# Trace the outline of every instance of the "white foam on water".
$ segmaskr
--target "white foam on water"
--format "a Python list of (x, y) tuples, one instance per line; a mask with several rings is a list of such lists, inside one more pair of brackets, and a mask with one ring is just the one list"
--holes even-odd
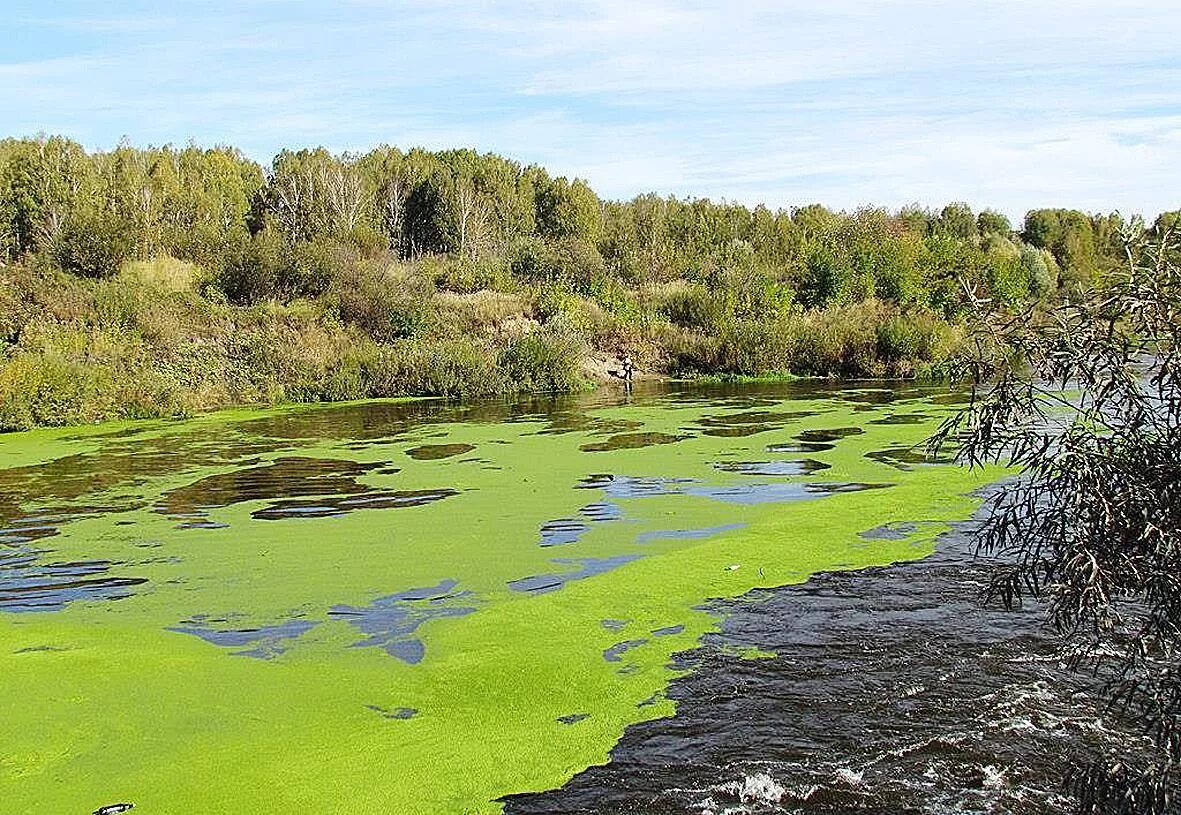
[(1005, 787), (1007, 782), (1004, 773), (999, 769), (992, 765), (987, 765), (981, 768), (983, 776), (983, 786), (988, 789), (999, 789)]
[(724, 785), (722, 789), (735, 795), (742, 803), (754, 803), (768, 805), (777, 804), (786, 794), (787, 790), (766, 773), (757, 773), (745, 777), (741, 780)]
[(863, 772), (857, 771), (842, 767), (836, 770), (834, 774), (834, 783), (842, 784), (851, 787), (857, 787), (861, 785), (863, 780)]

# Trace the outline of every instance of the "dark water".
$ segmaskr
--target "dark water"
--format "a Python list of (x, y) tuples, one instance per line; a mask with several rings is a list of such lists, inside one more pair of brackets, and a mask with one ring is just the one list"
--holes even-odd
[[(1060, 785), (1063, 770), (1075, 755), (1128, 738), (1104, 729), (1089, 681), (1063, 670), (1038, 607), (1010, 612), (980, 605), (988, 570), (975, 557), (965, 528), (944, 536), (938, 554), (915, 563), (855, 572), (818, 575), (804, 585), (754, 593), (737, 601), (719, 603), (724, 630), (677, 658), (677, 665), (690, 671), (667, 691), (679, 708), (676, 717), (633, 725), (612, 752), (609, 764), (588, 769), (558, 791), (507, 798), (509, 815), (596, 813), (875, 813), (1058, 813), (1070, 810)], [(885, 537), (905, 534), (905, 526), (872, 531)], [(744, 658), (751, 648), (774, 654), (766, 658)]]

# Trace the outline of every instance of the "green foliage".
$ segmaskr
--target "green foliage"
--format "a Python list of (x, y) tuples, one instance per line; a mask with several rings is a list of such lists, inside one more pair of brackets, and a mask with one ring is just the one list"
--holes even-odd
[(1100, 262), (1096, 248), (1094, 223), (1093, 219), (1080, 212), (1061, 209), (1043, 209), (1030, 211), (1025, 218), (1024, 237), (1032, 246), (1049, 251), (1053, 256), (1060, 270), (1059, 282), (1062, 287), (1080, 288), (1092, 283), (1100, 266)]
[(389, 342), (422, 333), (432, 325), (435, 319), (433, 300), (435, 290), (430, 280), (422, 277), (400, 274), (394, 269), (380, 267), (370, 263), (354, 263), (347, 264), (334, 273), (327, 294), (328, 301), (334, 305), (341, 321), (357, 327), (379, 342)]
[(842, 302), (850, 296), (855, 274), (850, 256), (844, 248), (830, 243), (824, 243), (811, 246), (806, 259), (805, 270), (799, 284), (800, 298), (804, 305), (811, 307), (822, 307), (832, 303)]
[(954, 239), (965, 240), (973, 238), (977, 233), (977, 220), (969, 206), (963, 203), (952, 203), (943, 208), (935, 225), (935, 230)]
[[(467, 395), (578, 386), (576, 356), (631, 346), (651, 372), (748, 376), (784, 373), (873, 376), (917, 374), (939, 364), (954, 330), (938, 331), (957, 318), (963, 286), (1010, 308), (1087, 286), (1118, 263), (1121, 218), (1060, 210), (1031, 211), (1019, 236), (998, 213), (952, 203), (936, 213), (917, 207), (837, 212), (815, 204), (788, 210), (652, 195), (604, 203), (584, 181), (551, 177), (544, 169), (469, 150), (430, 151), (382, 146), (363, 154), (334, 154), (322, 148), (280, 152), (265, 169), (230, 148), (117, 148), (89, 154), (69, 139), (42, 137), (0, 141), (0, 370), (9, 371), (5, 393), (50, 406), (55, 382), (90, 395), (93, 413), (75, 397), (19, 420), (41, 424), (123, 414), (97, 391), (157, 377), (126, 398), (128, 410), (166, 413), (239, 402), (336, 399), (409, 393)], [(70, 326), (137, 350), (126, 371), (93, 350), (72, 356), (30, 341), (54, 325)], [(1162, 215), (1158, 232), (1175, 222)]]
[(498, 364), (514, 390), (552, 392), (576, 390), (585, 382), (578, 369), (586, 351), (585, 343), (573, 327), (560, 321), (550, 322), (543, 330), (525, 333), (507, 345), (499, 355)]
[(600, 203), (598, 198), (585, 182), (578, 180), (570, 181), (565, 178), (550, 179), (538, 171), (535, 186), (536, 221), (538, 233), (544, 237), (554, 239), (576, 239), (593, 243), (597, 238), (600, 230)]
[[(1181, 768), (1181, 700), (1177, 678), (1181, 663), (1181, 497), (1181, 414), (1178, 410), (1181, 283), (1177, 235), (1146, 232), (1137, 220), (1127, 232), (1127, 266), (1103, 285), (1058, 303), (1048, 310), (1014, 313), (987, 309), (987, 301), (975, 300), (969, 352), (957, 372), (975, 392), (969, 407), (945, 423), (931, 445), (955, 444), (960, 462), (977, 468), (1002, 463), (1022, 473), (995, 492), (977, 533), (980, 552), (993, 563), (988, 597), (1013, 608), (1032, 596), (1060, 637), (1062, 662), (1092, 678), (1105, 709), (1096, 725), (1121, 737), (1069, 758), (1063, 765), (1067, 790), (1077, 797), (1077, 812), (1156, 815), (1175, 812)], [(1076, 218), (1043, 210), (1026, 221), (1037, 242), (1075, 252), (1068, 232), (1086, 233)]]
[(1008, 238), (1012, 231), (1012, 226), (1007, 217), (1000, 213), (990, 210), (983, 210), (977, 217), (977, 229), (980, 235), (984, 236), (995, 235)]
[(124, 261), (133, 256), (135, 239), (133, 226), (124, 219), (105, 217), (98, 213), (79, 211), (70, 218), (56, 237), (53, 249), (54, 259), (63, 270), (86, 277), (109, 277), (116, 273)]

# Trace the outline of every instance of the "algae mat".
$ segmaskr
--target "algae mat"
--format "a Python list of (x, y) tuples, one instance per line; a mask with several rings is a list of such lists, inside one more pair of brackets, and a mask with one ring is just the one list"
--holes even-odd
[(0, 723), (0, 800), (10, 813), (85, 813), (125, 801), (139, 813), (497, 813), (504, 795), (554, 788), (588, 766), (603, 762), (627, 725), (676, 712), (662, 694), (673, 675), (669, 657), (718, 627), (706, 601), (803, 581), (812, 573), (923, 557), (949, 521), (969, 516), (977, 501), (968, 495), (992, 476), (926, 460), (915, 448), (956, 400), (936, 390), (908, 387), (821, 388), (797, 385), (660, 389), (507, 404), (454, 405), (433, 401), (393, 401), (218, 414), (182, 422), (146, 422), (0, 437), (0, 669), (5, 703)]

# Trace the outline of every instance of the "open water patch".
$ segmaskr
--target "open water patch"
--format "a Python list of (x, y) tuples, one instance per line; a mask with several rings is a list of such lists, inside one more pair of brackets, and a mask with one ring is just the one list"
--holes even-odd
[(603, 651), (603, 659), (608, 662), (621, 662), (624, 654), (628, 651), (643, 645), (650, 641), (646, 638), (638, 638), (619, 642), (609, 647)]
[(672, 529), (654, 530), (642, 533), (636, 537), (636, 542), (642, 544), (656, 540), (667, 539), (692, 540), (709, 538), (727, 532), (744, 528), (748, 525), (744, 523), (731, 523), (710, 527), (682, 529)]
[(394, 720), (407, 720), (413, 718), (418, 715), (419, 711), (417, 709), (408, 707), (399, 707), (389, 708), (372, 704), (366, 705), (367, 709), (371, 710), (379, 714), (382, 718)]
[(863, 428), (856, 426), (847, 426), (845, 427), (827, 428), (806, 430), (798, 434), (795, 438), (801, 442), (810, 443), (833, 443), (854, 435), (860, 435), (865, 432)]
[(231, 621), (224, 618), (216, 619), (203, 615), (194, 617), (166, 630), (195, 636), (211, 644), (226, 648), (241, 649), (232, 651), (232, 655), (261, 659), (272, 659), (288, 650), (293, 640), (297, 639), (320, 623), (302, 619), (291, 619), (278, 624), (242, 628), (218, 627), (219, 623), (223, 625)]
[(574, 486), (578, 489), (600, 489), (609, 497), (619, 499), (638, 498), (681, 493), (683, 485), (695, 483), (695, 479), (652, 476), (641, 477), (612, 474), (591, 474)]
[(579, 449), (585, 452), (601, 452), (617, 450), (636, 449), (659, 445), (676, 443), (691, 438), (691, 435), (676, 435), (659, 432), (643, 432), (641, 433), (626, 433), (614, 435), (601, 442), (592, 442), (581, 445)]
[(703, 429), (702, 434), (707, 436), (736, 438), (745, 437), (782, 428), (788, 424), (809, 417), (817, 415), (818, 411), (797, 411), (779, 412), (764, 410), (752, 410), (736, 413), (712, 415), (701, 418), (697, 422)]
[(822, 482), (774, 482), (716, 486), (703, 485), (689, 487), (684, 490), (687, 494), (696, 495), (730, 503), (743, 504), (755, 504), (789, 502), (816, 499), (838, 494), (893, 487), (890, 483), (839, 482), (828, 483)]
[(104, 560), (64, 562), (42, 562), (39, 552), (16, 549), (7, 551), (0, 550), (0, 610), (10, 612), (41, 612), (62, 610), (71, 602), (82, 601), (119, 600), (131, 596), (135, 587), (146, 584), (146, 578), (109, 575), (114, 563)]
[[(612, 750), (610, 762), (588, 768), (559, 790), (504, 797), (506, 815), (572, 815), (592, 812), (695, 813), (814, 813), (882, 815), (959, 813), (1067, 813), (1075, 808), (1060, 786), (1064, 755), (1128, 745), (1128, 734), (1105, 728), (1090, 677), (1063, 672), (1043, 617), (1033, 605), (1015, 612), (981, 608), (979, 590), (988, 580), (988, 567), (974, 559), (972, 541), (957, 532), (943, 538), (938, 554), (919, 562), (813, 576), (806, 584), (753, 592), (741, 599), (714, 603), (722, 630), (704, 636), (701, 647), (674, 656), (674, 666), (684, 674), (673, 681), (665, 695), (676, 703), (676, 715), (631, 726)], [(757, 647), (770, 658), (748, 659), (741, 654)]]
[(425, 644), (417, 634), (419, 627), (430, 620), (461, 617), (474, 613), (477, 609), (460, 601), (469, 601), (473, 594), (468, 591), (456, 591), (457, 580), (445, 579), (433, 586), (414, 588), (376, 598), (366, 606), (334, 605), (329, 611), (329, 617), (344, 620), (365, 635), (365, 639), (351, 644), (353, 648), (375, 647), (408, 664), (418, 664), (424, 659), (426, 651)]
[(917, 532), (919, 528), (918, 524), (914, 522), (890, 522), (859, 533), (859, 537), (868, 540), (904, 540)]
[(889, 415), (870, 420), (868, 424), (893, 426), (922, 424), (931, 420), (931, 418), (928, 414), (918, 413), (893, 413)]
[(455, 489), (436, 489), (432, 490), (395, 490), (373, 491), (352, 495), (323, 497), (314, 499), (281, 501), (251, 513), (252, 518), (264, 520), (280, 520), (294, 518), (313, 518), (338, 517), (357, 510), (391, 509), (426, 505), (459, 494)]
[(933, 454), (923, 446), (913, 446), (909, 447), (900, 445), (878, 450), (867, 452), (865, 457), (902, 471), (912, 470), (916, 467), (946, 464), (954, 463), (954, 457), (945, 451), (937, 454)]
[(453, 443), (451, 444), (425, 444), (406, 450), (406, 455), (416, 460), (429, 461), (446, 459), (465, 454), (476, 449), (475, 445), (463, 443)]
[(624, 518), (623, 510), (619, 505), (611, 502), (596, 502), (580, 508), (577, 518), (564, 518), (551, 520), (541, 525), (539, 532), (539, 546), (546, 547), (574, 544), (596, 524), (620, 520)]
[(799, 459), (756, 461), (725, 461), (712, 463), (714, 468), (726, 472), (750, 476), (782, 476), (786, 477), (807, 475), (821, 470), (831, 468), (829, 464), (814, 459), (803, 458)]
[(264, 465), (248, 467), (209, 476), (164, 494), (153, 509), (180, 521), (179, 528), (205, 528), (224, 525), (211, 521), (208, 514), (211, 510), (251, 501), (273, 501), (269, 506), (252, 512), (252, 518), (267, 520), (299, 518), (332, 517), (363, 509), (387, 509), (426, 504), (457, 494), (455, 489), (413, 490), (391, 490), (375, 489), (358, 481), (359, 477), (384, 468), (382, 463), (363, 463), (346, 460), (303, 457), (283, 457)]
[(131, 596), (135, 587), (147, 583), (146, 578), (110, 575), (112, 567), (128, 565), (104, 559), (58, 561), (52, 560), (52, 551), (36, 547), (35, 543), (58, 535), (61, 526), (72, 521), (114, 510), (108, 507), (76, 507), (46, 514), (27, 515), (10, 520), (0, 531), (0, 610), (11, 612), (57, 611), (76, 601), (118, 600)]
[(624, 554), (599, 558), (592, 557), (580, 558), (553, 558), (550, 562), (561, 565), (573, 565), (579, 567), (572, 571), (557, 572), (532, 575), (507, 582), (509, 588), (517, 592), (540, 594), (559, 590), (570, 582), (584, 579), (608, 572), (644, 556), (640, 554)]

